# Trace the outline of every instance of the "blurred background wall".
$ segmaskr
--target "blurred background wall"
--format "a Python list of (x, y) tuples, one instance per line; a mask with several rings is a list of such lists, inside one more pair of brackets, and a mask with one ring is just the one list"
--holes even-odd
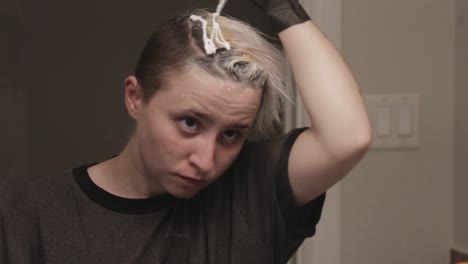
[[(455, 72), (455, 0), (398, 0), (392, 1), (346, 0), (343, 4), (343, 20), (342, 41), (343, 53), (350, 65), (364, 93), (416, 93), (420, 95), (420, 146), (414, 149), (373, 150), (342, 184), (342, 263), (371, 263), (375, 262), (388, 264), (401, 263), (449, 263), (449, 248), (454, 244), (454, 220), (457, 216), (454, 210), (454, 147), (456, 143), (454, 136)], [(468, 177), (466, 171), (457, 177)], [(467, 139), (456, 138), (462, 142)]]
[[(467, 39), (468, 32), (465, 20), (467, 16), (467, 1), (425, 0), (402, 1), (341, 0), (341, 14), (338, 46), (360, 85), (363, 95), (375, 95), (409, 93), (419, 95), (419, 147), (413, 148), (372, 149), (363, 160), (338, 187), (340, 202), (336, 204), (340, 213), (325, 214), (315, 240), (321, 243), (334, 243), (327, 240), (328, 236), (327, 223), (334, 221), (331, 217), (338, 215), (340, 258), (318, 263), (450, 263), (450, 247), (466, 252), (468, 248), (466, 241), (468, 228), (468, 199), (467, 138), (468, 109), (464, 103), (467, 97), (468, 44)], [(330, 8), (328, 1), (304, 0), (324, 9)], [(319, 246), (309, 243), (312, 249)]]
[(456, 36), (455, 51), (456, 71), (455, 94), (455, 136), (454, 140), (455, 150), (455, 177), (454, 182), (455, 190), (455, 199), (454, 203), (455, 217), (454, 235), (455, 237), (455, 246), (459, 248), (466, 253), (468, 253), (468, 159), (468, 102), (468, 10), (468, 0), (457, 0), (456, 5)]

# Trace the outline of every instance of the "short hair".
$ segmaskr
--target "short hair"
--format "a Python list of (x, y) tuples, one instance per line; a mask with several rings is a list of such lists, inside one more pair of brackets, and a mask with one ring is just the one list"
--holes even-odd
[(281, 112), (291, 94), (289, 87), (285, 84), (286, 62), (280, 49), (265, 39), (261, 32), (248, 24), (239, 20), (225, 16), (217, 16), (215, 20), (219, 23), (224, 39), (230, 44), (231, 50), (219, 47), (214, 54), (207, 54), (204, 49), (203, 28), (201, 23), (190, 19), (190, 15), (197, 15), (208, 21), (207, 31), (211, 32), (212, 26), (211, 22), (213, 14), (204, 10), (197, 9), (172, 18), (164, 22), (149, 38), (141, 54), (134, 74), (141, 84), (143, 91), (143, 97), (146, 103), (159, 88), (164, 86), (167, 79), (188, 66), (197, 66), (212, 75), (223, 80), (228, 80), (257, 88), (262, 89), (262, 97), (261, 102), (252, 131), (256, 135), (267, 135), (281, 126)]

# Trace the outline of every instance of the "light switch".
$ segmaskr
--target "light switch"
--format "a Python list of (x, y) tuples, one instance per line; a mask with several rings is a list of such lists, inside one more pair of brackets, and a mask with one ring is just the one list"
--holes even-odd
[(381, 106), (377, 108), (377, 135), (385, 137), (386, 136), (391, 136), (392, 132), (391, 119), (392, 121), (392, 111), (391, 107), (387, 106)]
[(412, 134), (412, 122), (413, 124), (412, 110), (410, 106), (399, 106), (398, 109), (398, 135), (403, 136), (411, 136)]

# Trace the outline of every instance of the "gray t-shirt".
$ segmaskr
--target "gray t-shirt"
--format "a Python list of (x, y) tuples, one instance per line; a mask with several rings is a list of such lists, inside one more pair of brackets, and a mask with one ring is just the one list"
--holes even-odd
[(61, 264), (84, 263), (88, 264), (107, 263), (198, 264), (256, 264), (286, 263), (306, 237), (314, 235), (324, 202), (325, 194), (299, 208), (294, 208), (292, 192), (287, 173), (288, 158), (293, 142), (304, 129), (298, 129), (287, 134), (267, 141), (245, 144), (239, 156), (228, 170), (216, 181), (189, 199), (180, 199), (167, 195), (144, 199), (128, 199), (112, 195), (94, 184), (87, 173), (88, 165), (75, 168), (58, 177), (45, 178), (31, 184), (15, 185), (5, 188), (0, 209), (0, 263), (54, 263)]

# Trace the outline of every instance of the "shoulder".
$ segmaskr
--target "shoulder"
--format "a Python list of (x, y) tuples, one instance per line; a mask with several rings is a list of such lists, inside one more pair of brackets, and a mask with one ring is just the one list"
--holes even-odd
[(287, 167), (287, 163), (293, 144), (302, 132), (308, 128), (299, 128), (291, 130), (287, 133), (265, 139), (254, 141), (246, 141), (238, 157), (233, 165), (234, 170), (245, 175), (248, 174), (262, 175), (271, 179), (279, 173), (283, 173), (284, 171), (283, 167)]
[(257, 156), (262, 154), (267, 155), (261, 157), (268, 158), (280, 158), (280, 154), (284, 151), (287, 151), (282, 155), (288, 155), (295, 141), (303, 131), (304, 131), (308, 128), (297, 128), (285, 133), (271, 137), (263, 139), (251, 141), (246, 141), (242, 150), (239, 157)]
[(238, 158), (232, 168), (232, 184), (235, 207), (250, 230), (260, 238), (265, 244), (276, 248), (283, 247), (285, 242), (298, 241), (315, 234), (315, 227), (319, 220), (324, 202), (325, 194), (304, 206), (298, 207), (294, 201), (294, 195), (289, 181), (288, 162), (294, 144), (299, 137), (307, 128), (293, 129), (287, 133), (264, 140), (253, 142), (246, 142)]

